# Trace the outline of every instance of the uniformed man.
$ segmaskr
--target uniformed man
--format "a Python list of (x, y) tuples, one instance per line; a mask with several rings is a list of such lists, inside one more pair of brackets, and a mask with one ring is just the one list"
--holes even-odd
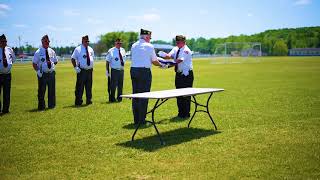
[(86, 93), (86, 105), (92, 104), (92, 77), (94, 58), (94, 53), (93, 49), (89, 46), (89, 39), (88, 35), (86, 35), (82, 37), (82, 43), (80, 46), (76, 47), (71, 57), (71, 61), (75, 70), (76, 74), (77, 72), (77, 77), (75, 91), (75, 105), (78, 106), (82, 105), (83, 101), (82, 98), (84, 89), (85, 87)]
[[(173, 48), (168, 54), (162, 51), (159, 52), (158, 55), (166, 59), (171, 58), (173, 58), (177, 64), (176, 66), (175, 64), (175, 85), (177, 89), (182, 88), (192, 87), (194, 78), (193, 72), (192, 57), (192, 53), (191, 51), (186, 44), (186, 37), (182, 35), (178, 35), (175, 37), (176, 43), (176, 47)], [(188, 97), (177, 97), (178, 115), (178, 117), (183, 118), (189, 118), (190, 116), (190, 104), (191, 98), (190, 96)]]
[[(150, 42), (151, 38), (151, 31), (141, 29), (140, 34), (140, 39), (132, 45), (131, 49), (132, 57), (131, 68), (130, 72), (131, 76), (133, 93), (151, 92), (150, 91), (152, 79), (151, 68), (152, 64), (161, 67), (165, 67), (166, 65), (159, 63), (153, 46)], [(136, 124), (140, 123), (143, 124), (147, 123), (145, 121), (147, 111), (148, 103), (148, 99), (137, 99), (133, 98), (132, 102), (132, 106), (134, 118), (134, 123)]]
[(15, 55), (13, 51), (10, 47), (7, 46), (7, 41), (6, 37), (3, 33), (0, 37), (0, 96), (1, 94), (1, 90), (3, 90), (3, 107), (1, 101), (1, 95), (0, 98), (0, 113), (4, 114), (9, 113), (10, 100), (11, 84), (11, 70), (13, 61), (15, 61)]
[(45, 108), (45, 102), (44, 98), (46, 89), (47, 86), (48, 88), (48, 108), (52, 109), (53, 108), (54, 108), (56, 104), (55, 85), (55, 66), (58, 62), (58, 60), (54, 50), (49, 47), (50, 41), (48, 35), (44, 35), (41, 40), (42, 46), (35, 53), (33, 59), (33, 67), (37, 74), (38, 80), (38, 110), (44, 110)]
[(121, 38), (120, 40), (119, 38), (115, 40), (115, 46), (109, 50), (106, 56), (106, 76), (108, 77), (110, 76), (109, 65), (111, 68), (111, 78), (110, 89), (111, 91), (109, 95), (110, 96), (109, 100), (112, 102), (116, 102), (115, 96), (115, 92), (117, 88), (117, 101), (120, 102), (122, 101), (121, 95), (122, 95), (123, 86), (124, 72), (124, 66), (126, 59), (126, 54), (125, 49), (121, 47), (122, 43)]

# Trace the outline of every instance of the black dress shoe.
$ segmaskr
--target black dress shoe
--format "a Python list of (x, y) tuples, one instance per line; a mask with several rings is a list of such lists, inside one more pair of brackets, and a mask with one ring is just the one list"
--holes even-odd
[(38, 110), (41, 111), (45, 110), (45, 107), (38, 107)]
[(87, 100), (86, 105), (88, 105), (92, 104), (92, 101), (88, 101)]
[(4, 110), (3, 109), (2, 114), (6, 114), (10, 112), (8, 110)]

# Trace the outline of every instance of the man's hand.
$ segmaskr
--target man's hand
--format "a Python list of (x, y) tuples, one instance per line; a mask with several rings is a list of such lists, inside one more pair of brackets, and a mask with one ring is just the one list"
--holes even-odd
[(111, 75), (107, 70), (106, 73), (106, 77), (108, 77), (106, 78), (111, 77)]
[(38, 71), (36, 72), (38, 77), (41, 78), (42, 76), (42, 72), (41, 74), (40, 70), (36, 70)]
[(74, 68), (74, 69), (77, 74), (81, 72), (81, 69), (77, 66), (75, 67)]

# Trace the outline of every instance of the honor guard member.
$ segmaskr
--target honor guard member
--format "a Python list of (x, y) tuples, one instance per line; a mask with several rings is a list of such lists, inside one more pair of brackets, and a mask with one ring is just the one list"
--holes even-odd
[(117, 88), (117, 101), (119, 102), (123, 101), (121, 97), (123, 89), (124, 70), (124, 66), (126, 59), (126, 54), (125, 49), (121, 47), (123, 42), (119, 38), (115, 40), (115, 47), (111, 48), (108, 52), (106, 56), (106, 76), (108, 77), (110, 76), (109, 65), (111, 68), (111, 81), (110, 86), (111, 91), (110, 98), (109, 98), (111, 102), (115, 102), (115, 92)]
[[(177, 64), (175, 66), (175, 73), (176, 71), (175, 80), (175, 85), (177, 89), (182, 88), (192, 87), (193, 83), (194, 77), (192, 69), (193, 69), (192, 60), (192, 53), (191, 51), (186, 44), (186, 37), (182, 35), (177, 35), (175, 39), (176, 41), (176, 47), (175, 47), (167, 54), (164, 52), (159, 51), (161, 52), (157, 53), (162, 57), (166, 59), (169, 58), (173, 58)], [(188, 97), (177, 97), (178, 115), (178, 117), (183, 118), (189, 118), (190, 116), (190, 104), (191, 98), (190, 96)]]
[(82, 43), (80, 46), (76, 47), (71, 57), (71, 61), (75, 70), (76, 74), (77, 72), (77, 77), (75, 91), (75, 105), (78, 106), (82, 105), (83, 101), (82, 98), (84, 89), (85, 87), (86, 93), (86, 103), (87, 105), (92, 104), (92, 77), (94, 58), (94, 53), (93, 49), (89, 46), (89, 39), (88, 35), (82, 37)]
[(54, 50), (49, 47), (50, 40), (49, 39), (48, 35), (44, 35), (41, 40), (42, 45), (35, 53), (33, 59), (33, 67), (37, 74), (38, 80), (38, 110), (44, 110), (45, 108), (45, 102), (44, 98), (46, 89), (47, 86), (48, 88), (48, 108), (52, 109), (53, 108), (54, 108), (56, 104), (55, 85), (55, 66), (58, 62), (58, 60)]
[[(131, 74), (132, 86), (133, 93), (151, 92), (150, 91), (152, 79), (151, 68), (152, 64), (161, 67), (165, 67), (165, 65), (160, 63), (157, 58), (154, 47), (150, 42), (151, 38), (151, 31), (141, 29), (140, 34), (140, 39), (132, 45), (131, 50), (132, 56), (130, 74)], [(146, 124), (145, 120), (147, 111), (148, 103), (148, 99), (138, 99), (132, 98), (132, 107), (134, 118), (134, 122), (136, 125), (140, 123), (141, 124)]]
[(1, 95), (0, 98), (0, 113), (4, 114), (9, 113), (10, 100), (11, 84), (11, 70), (13, 61), (15, 61), (15, 55), (13, 51), (10, 47), (7, 46), (7, 40), (4, 34), (3, 33), (0, 37), (0, 54), (1, 52), (0, 59), (0, 96), (1, 94), (1, 89), (3, 92), (3, 105), (1, 102)]

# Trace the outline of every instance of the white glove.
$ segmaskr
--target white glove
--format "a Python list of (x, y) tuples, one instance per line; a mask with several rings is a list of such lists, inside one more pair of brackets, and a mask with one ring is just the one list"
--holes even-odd
[(109, 77), (111, 77), (111, 75), (112, 74), (108, 73), (108, 71), (106, 71), (106, 75), (107, 79)]
[(40, 79), (42, 76), (42, 72), (41, 74), (40, 70), (37, 70), (37, 75)]
[(81, 69), (77, 66), (73, 68), (75, 69), (73, 70), (75, 70), (77, 74), (81, 72)]
[(162, 69), (166, 69), (170, 67), (168, 66), (170, 65), (162, 63), (160, 68)]
[(158, 54), (160, 57), (166, 57), (168, 54), (163, 51), (159, 51)]

